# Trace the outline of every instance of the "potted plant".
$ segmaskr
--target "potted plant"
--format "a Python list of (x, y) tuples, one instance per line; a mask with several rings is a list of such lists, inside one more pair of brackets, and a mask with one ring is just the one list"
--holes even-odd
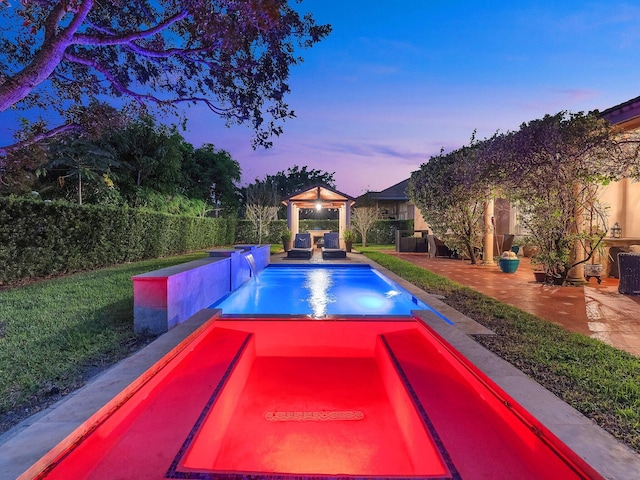
[(498, 263), (501, 271), (505, 273), (515, 273), (519, 265), (520, 260), (518, 259), (516, 254), (512, 251), (504, 251), (498, 261)]
[(343, 232), (343, 237), (345, 244), (345, 248), (347, 252), (351, 252), (352, 247), (353, 243), (355, 240), (356, 235), (354, 230), (350, 228), (346, 228)]
[(287, 252), (291, 250), (292, 244), (292, 240), (293, 236), (292, 232), (288, 229), (287, 229), (282, 233), (281, 237), (283, 244), (284, 251)]
[(524, 257), (532, 257), (538, 253), (539, 253), (540, 249), (534, 242), (533, 238), (529, 237), (526, 237), (521, 241), (520, 245), (522, 248), (522, 252)]
[(544, 268), (543, 264), (537, 259), (533, 256), (531, 260), (531, 265), (533, 269), (534, 276), (537, 283), (542, 283), (546, 282), (547, 278), (547, 273)]

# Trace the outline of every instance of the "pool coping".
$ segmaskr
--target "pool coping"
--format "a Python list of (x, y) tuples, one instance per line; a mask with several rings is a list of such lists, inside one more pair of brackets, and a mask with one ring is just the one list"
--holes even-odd
[[(628, 447), (510, 364), (477, 343), (468, 335), (475, 334), (492, 334), (489, 330), (443, 303), (440, 298), (423, 291), (362, 255), (348, 254), (357, 263), (367, 263), (407, 290), (428, 305), (451, 319), (456, 325), (449, 325), (431, 311), (421, 310), (414, 313), (482, 371), (605, 478), (616, 480), (632, 478), (640, 471), (640, 456)], [(215, 309), (203, 309), (144, 348), (93, 378), (89, 383), (45, 410), (27, 419), (0, 436), (0, 471), (9, 478), (18, 477), (119, 393), (212, 317), (220, 313)]]

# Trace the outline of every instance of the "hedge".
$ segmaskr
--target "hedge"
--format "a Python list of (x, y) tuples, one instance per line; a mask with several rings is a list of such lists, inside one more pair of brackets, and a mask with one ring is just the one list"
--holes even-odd
[[(368, 233), (367, 238), (368, 244), (376, 244), (385, 245), (394, 243), (396, 230), (413, 230), (413, 220), (379, 220)], [(252, 223), (247, 220), (239, 220), (236, 231), (236, 243), (244, 244), (257, 242), (257, 234)], [(287, 228), (287, 220), (277, 220), (270, 223), (266, 233), (264, 233), (263, 243), (270, 243), (274, 244), (281, 243), (281, 238), (282, 234)], [(338, 231), (338, 220), (300, 220), (300, 231), (305, 231), (313, 229), (329, 230)], [(359, 234), (357, 234), (356, 243), (361, 241)]]
[(88, 205), (83, 206), (61, 202), (52, 202), (6, 197), (0, 199), (0, 284), (11, 284), (23, 280), (44, 277), (173, 254), (182, 253), (202, 248), (232, 244), (234, 240), (236, 219), (215, 219), (177, 216), (134, 209), (126, 207), (116, 208)]

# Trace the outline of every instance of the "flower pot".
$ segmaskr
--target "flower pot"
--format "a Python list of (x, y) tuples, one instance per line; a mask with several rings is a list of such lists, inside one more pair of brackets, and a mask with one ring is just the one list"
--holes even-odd
[(584, 273), (586, 278), (599, 276), (602, 274), (603, 266), (602, 264), (585, 264), (584, 267)]
[(351, 252), (352, 248), (352, 241), (346, 241), (345, 239), (345, 248), (346, 252)]
[(515, 259), (507, 258), (500, 258), (498, 262), (501, 271), (505, 273), (515, 273), (519, 265), (520, 260), (516, 258)]
[(539, 252), (539, 247), (535, 246), (524, 246), (522, 247), (523, 251), (523, 256), (526, 257), (531, 257)]
[(534, 272), (535, 281), (538, 283), (543, 283), (545, 282), (547, 277), (546, 272), (542, 271), (534, 271), (533, 274)]
[(514, 245), (511, 247), (511, 251), (515, 253), (517, 255), (519, 251), (520, 247), (519, 245)]
[(288, 252), (292, 247), (292, 240), (283, 240), (283, 247), (285, 252)]

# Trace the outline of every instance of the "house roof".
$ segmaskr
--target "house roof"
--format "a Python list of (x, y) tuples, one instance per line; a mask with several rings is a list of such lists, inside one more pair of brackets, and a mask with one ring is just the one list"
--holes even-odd
[(640, 127), (640, 97), (636, 97), (620, 104), (609, 108), (601, 112), (600, 116), (608, 121), (612, 125), (616, 125), (628, 129), (636, 128)]
[(368, 192), (365, 196), (370, 199), (381, 201), (406, 201), (410, 200), (406, 192), (408, 185), (410, 179), (406, 179), (386, 189), (379, 192)]

